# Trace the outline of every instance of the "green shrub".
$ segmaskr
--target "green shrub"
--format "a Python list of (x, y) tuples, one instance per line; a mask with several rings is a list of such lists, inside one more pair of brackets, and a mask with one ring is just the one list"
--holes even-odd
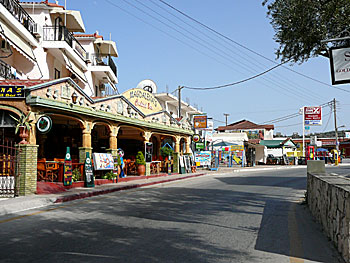
[(165, 146), (160, 149), (160, 153), (163, 158), (170, 156), (172, 156), (174, 151), (170, 148), (166, 146)]
[(139, 151), (136, 156), (136, 160), (135, 161), (136, 165), (144, 165), (146, 164), (144, 155), (143, 154), (141, 151)]
[(81, 178), (81, 174), (78, 168), (75, 168), (72, 172), (72, 178), (73, 182), (80, 181)]
[(101, 177), (104, 179), (114, 180), (113, 179), (117, 176), (111, 171), (107, 172), (104, 176)]

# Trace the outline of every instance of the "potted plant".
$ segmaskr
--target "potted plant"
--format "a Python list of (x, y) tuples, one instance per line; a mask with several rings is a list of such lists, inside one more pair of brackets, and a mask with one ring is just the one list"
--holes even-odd
[(29, 120), (29, 117), (31, 113), (30, 111), (26, 116), (23, 112), (19, 118), (15, 118), (14, 116), (10, 115), (17, 123), (15, 133), (17, 134), (19, 130), (20, 134), (19, 135), (22, 140), (19, 144), (28, 144), (27, 140), (26, 142), (26, 137), (27, 139), (29, 135), (28, 133), (31, 128), (31, 124), (33, 121), (34, 120)]
[(145, 169), (146, 171), (145, 164), (146, 164), (144, 155), (143, 154), (141, 151), (139, 151), (136, 156), (135, 164), (137, 165), (137, 169), (138, 175), (143, 176), (141, 175), (145, 175)]

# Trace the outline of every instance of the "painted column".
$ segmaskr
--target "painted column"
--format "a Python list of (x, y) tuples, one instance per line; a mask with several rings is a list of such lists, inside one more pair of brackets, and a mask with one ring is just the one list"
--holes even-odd
[[(148, 143), (149, 142), (152, 135), (152, 132), (148, 131), (144, 131), (143, 138), (144, 136), (144, 144)], [(146, 176), (150, 175), (151, 165), (152, 164), (148, 162), (148, 164), (146, 161)]]
[(185, 139), (186, 143), (186, 154), (190, 154), (190, 147), (191, 141), (191, 137), (188, 137)]
[(175, 139), (175, 147), (173, 155), (173, 172), (175, 173), (179, 173), (179, 163), (180, 147), (181, 138), (180, 136), (176, 136)]
[(113, 157), (116, 157), (117, 155), (117, 148), (118, 150), (117, 143), (117, 137), (120, 127), (116, 126), (111, 126), (110, 128), (111, 130), (109, 140), (109, 149), (107, 149), (107, 152), (111, 153)]
[(82, 147), (79, 147), (79, 162), (84, 164), (86, 156), (86, 152), (89, 152), (89, 155), (92, 156), (91, 137), (91, 133), (92, 123), (90, 122), (86, 122), (83, 128), (82, 133), (83, 133), (82, 138)]
[(180, 145), (181, 137), (180, 136), (176, 136), (175, 139), (175, 147), (174, 152), (179, 153), (180, 153)]

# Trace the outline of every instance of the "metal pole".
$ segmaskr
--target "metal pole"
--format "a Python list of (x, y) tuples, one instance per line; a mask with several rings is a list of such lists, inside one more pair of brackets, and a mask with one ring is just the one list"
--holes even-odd
[(303, 153), (303, 157), (305, 157), (305, 107), (302, 108), (303, 120), (303, 126), (302, 124), (303, 132), (303, 151), (302, 149)]
[(178, 87), (178, 118), (181, 118), (181, 89), (184, 87), (178, 86)]
[(227, 122), (228, 116), (231, 114), (224, 113), (224, 115), (226, 119), (226, 125), (227, 127)]
[(338, 134), (337, 120), (336, 117), (336, 100), (334, 97), (333, 101), (334, 117), (335, 132), (336, 142), (336, 150), (339, 151)]
[[(65, 13), (65, 28), (66, 26), (67, 22), (66, 24), (67, 17), (66, 11)], [(65, 1), (65, 11), (67, 10), (66, 5), (66, 0)]]

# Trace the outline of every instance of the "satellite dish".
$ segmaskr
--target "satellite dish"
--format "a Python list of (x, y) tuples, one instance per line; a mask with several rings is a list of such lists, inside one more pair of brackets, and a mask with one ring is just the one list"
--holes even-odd
[(154, 81), (153, 81), (149, 79), (145, 79), (147, 80), (142, 80), (142, 81), (138, 83), (137, 88), (143, 89), (150, 92), (151, 93), (157, 93), (157, 86)]

